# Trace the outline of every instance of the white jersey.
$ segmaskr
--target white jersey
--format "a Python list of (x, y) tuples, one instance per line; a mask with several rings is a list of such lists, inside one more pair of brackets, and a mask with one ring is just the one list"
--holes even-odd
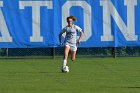
[(65, 40), (64, 43), (67, 44), (67, 43), (71, 45), (76, 45), (77, 39), (77, 32), (82, 32), (82, 29), (78, 26), (73, 24), (72, 27), (67, 27), (69, 26), (64, 27), (61, 33), (65, 33), (66, 32)]

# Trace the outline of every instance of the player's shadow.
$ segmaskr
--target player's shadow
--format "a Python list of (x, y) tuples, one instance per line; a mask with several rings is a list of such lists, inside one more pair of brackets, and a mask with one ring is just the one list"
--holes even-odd
[(137, 88), (140, 88), (140, 87), (136, 87), (130, 86), (132, 87), (123, 87), (126, 88), (133, 88), (131, 89), (135, 88), (133, 89)]
[(118, 87), (120, 86), (116, 87), (103, 87), (106, 88), (125, 88), (136, 89), (140, 89), (140, 87), (138, 86), (127, 86), (129, 87), (125, 86)]

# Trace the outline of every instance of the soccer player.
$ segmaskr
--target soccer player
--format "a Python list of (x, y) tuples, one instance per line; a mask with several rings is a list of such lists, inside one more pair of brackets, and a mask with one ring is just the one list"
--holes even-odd
[[(68, 18), (67, 16), (67, 21), (68, 25), (62, 29), (62, 31), (59, 35), (60, 46), (61, 44), (62, 46), (62, 42), (61, 38), (63, 33), (67, 33), (66, 34), (64, 42), (64, 56), (62, 66), (62, 70), (61, 68), (62, 72), (64, 72), (63, 69), (67, 64), (67, 60), (69, 52), (70, 50), (71, 56), (71, 60), (74, 61), (75, 59), (77, 48), (77, 47), (80, 43), (80, 39), (81, 40), (83, 36), (83, 32), (81, 28), (78, 26), (73, 24), (73, 21), (77, 21), (77, 19), (73, 16), (69, 16)], [(80, 32), (80, 36), (77, 40), (77, 32)]]

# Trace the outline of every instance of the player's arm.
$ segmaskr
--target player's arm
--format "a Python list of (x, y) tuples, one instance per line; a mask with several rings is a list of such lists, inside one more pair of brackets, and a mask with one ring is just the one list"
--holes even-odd
[(82, 38), (83, 38), (84, 34), (81, 28), (77, 26), (76, 27), (77, 31), (80, 32), (80, 36), (77, 41), (78, 46), (79, 45)]
[(83, 38), (84, 34), (81, 30), (80, 35), (79, 39), (78, 37), (77, 44), (79, 45), (82, 38)]
[(66, 30), (64, 28), (61, 33), (59, 35), (59, 40), (61, 46), (62, 44), (62, 34), (66, 32)]
[(61, 38), (63, 33), (60, 33), (59, 36), (59, 40), (61, 46), (62, 44), (62, 39)]

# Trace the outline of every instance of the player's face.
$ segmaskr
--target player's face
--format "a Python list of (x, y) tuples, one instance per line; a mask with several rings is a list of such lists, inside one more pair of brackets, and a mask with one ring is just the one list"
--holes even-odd
[(73, 22), (73, 21), (70, 17), (68, 21), (67, 21), (70, 26)]

